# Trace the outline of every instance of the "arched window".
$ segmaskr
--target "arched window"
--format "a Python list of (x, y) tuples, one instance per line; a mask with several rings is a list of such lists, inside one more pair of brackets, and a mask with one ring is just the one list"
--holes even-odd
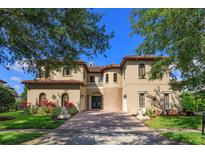
[(109, 76), (110, 75), (106, 74), (106, 83), (110, 82), (109, 81)]
[(61, 106), (65, 106), (66, 103), (69, 102), (69, 95), (67, 93), (63, 93), (65, 94), (62, 94), (61, 102)]
[(139, 78), (145, 78), (145, 65), (141, 63), (139, 66), (138, 73)]
[(145, 94), (141, 93), (139, 95), (139, 108), (145, 108)]
[(116, 82), (117, 82), (117, 73), (114, 73), (113, 76), (113, 81)]
[(44, 93), (40, 93), (39, 98), (39, 106), (41, 106), (41, 105), (45, 100), (46, 102), (46, 94)]
[(67, 76), (71, 75), (71, 70), (69, 68), (65, 67), (64, 69), (63, 67), (63, 76)]

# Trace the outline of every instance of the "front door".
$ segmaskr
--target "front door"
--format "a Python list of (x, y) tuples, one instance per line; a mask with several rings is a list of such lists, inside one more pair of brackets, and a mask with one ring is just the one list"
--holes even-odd
[(101, 96), (92, 96), (92, 109), (101, 109)]

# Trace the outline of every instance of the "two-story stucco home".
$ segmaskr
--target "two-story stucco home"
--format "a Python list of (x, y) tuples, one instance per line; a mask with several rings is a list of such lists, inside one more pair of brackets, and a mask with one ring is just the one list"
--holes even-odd
[(178, 92), (172, 91), (169, 84), (170, 80), (169, 73), (165, 73), (162, 79), (150, 80), (148, 74), (151, 68), (151, 64), (158, 58), (168, 58), (166, 57), (144, 56), (125, 56), (122, 60), (120, 65), (113, 64), (105, 66), (94, 66), (92, 62), (88, 65), (82, 61), (76, 62), (79, 66), (79, 70), (76, 72), (65, 67), (58, 71), (52, 72), (49, 78), (41, 77), (35, 80), (27, 80), (22, 82), (28, 87), (28, 92), (27, 101), (34, 105), (45, 98), (58, 104), (63, 105), (64, 101), (70, 100), (76, 105), (79, 111), (95, 109), (101, 109), (107, 111), (123, 111), (135, 114), (142, 110), (150, 107), (159, 108), (164, 108), (168, 109), (177, 107), (179, 103), (178, 96)]

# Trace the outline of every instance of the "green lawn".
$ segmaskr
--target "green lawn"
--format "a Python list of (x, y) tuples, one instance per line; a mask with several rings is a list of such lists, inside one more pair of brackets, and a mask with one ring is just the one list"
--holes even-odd
[(31, 115), (22, 111), (16, 111), (18, 112), (14, 112), (0, 113), (0, 116), (13, 116), (17, 118), (13, 120), (3, 121), (0, 122), (0, 129), (24, 129), (33, 128), (37, 128), (42, 129), (40, 128), (48, 129), (52, 129), (57, 127), (64, 123), (64, 120), (54, 120), (49, 116), (45, 116)]
[(45, 133), (35, 132), (0, 132), (0, 144), (3, 145), (1, 144), (8, 145), (21, 144), (21, 143), (31, 140), (40, 136), (44, 134)]
[(158, 129), (159, 128), (176, 128), (193, 129), (200, 129), (202, 126), (202, 116), (158, 116), (154, 118), (146, 121), (145, 124), (149, 127)]
[(205, 145), (205, 137), (203, 140), (201, 134), (202, 133), (196, 132), (188, 132), (182, 131), (180, 132), (165, 132), (161, 133), (164, 137), (169, 138), (171, 140), (173, 140), (186, 143), (188, 144), (199, 145), (203, 145), (201, 144)]

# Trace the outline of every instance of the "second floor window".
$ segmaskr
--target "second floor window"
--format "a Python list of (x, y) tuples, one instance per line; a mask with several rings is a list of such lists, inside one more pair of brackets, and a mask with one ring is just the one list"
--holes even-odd
[(63, 76), (67, 76), (71, 75), (71, 70), (68, 68), (63, 68)]
[(114, 73), (113, 76), (113, 81), (116, 82), (117, 82), (117, 73)]
[(98, 80), (98, 82), (103, 82), (103, 75), (99, 75)]
[(109, 81), (109, 76), (110, 75), (106, 74), (106, 83), (110, 82)]
[(90, 82), (95, 82), (95, 76), (94, 75), (90, 75)]
[(138, 70), (138, 74), (139, 78), (145, 78), (145, 65), (144, 64), (140, 64)]

